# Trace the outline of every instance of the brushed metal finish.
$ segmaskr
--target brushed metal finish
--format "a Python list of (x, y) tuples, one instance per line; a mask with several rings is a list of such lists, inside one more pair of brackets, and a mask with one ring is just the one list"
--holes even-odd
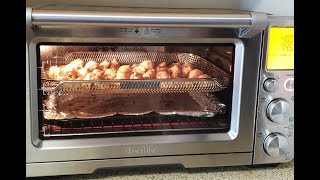
[[(26, 80), (26, 157), (27, 177), (87, 173), (92, 173), (96, 168), (160, 164), (181, 164), (187, 167), (198, 167), (257, 164), (287, 162), (292, 160), (294, 156), (293, 128), (294, 122), (294, 114), (289, 118), (289, 122), (280, 124), (271, 122), (266, 115), (267, 106), (272, 100), (280, 98), (286, 100), (294, 110), (294, 88), (294, 71), (269, 71), (265, 69), (266, 54), (262, 54), (261, 67), (259, 62), (262, 31), (257, 27), (263, 24), (253, 22), (257, 20), (252, 13), (216, 13), (230, 15), (241, 14), (241, 19), (234, 25), (230, 24), (235, 19), (224, 20), (221, 25), (218, 17), (215, 24), (210, 24), (213, 17), (205, 13), (199, 19), (198, 12), (196, 22), (184, 19), (192, 17), (193, 13), (185, 13), (191, 16), (182, 15), (177, 18), (172, 18), (168, 24), (163, 18), (169, 17), (159, 14), (155, 24), (149, 19), (147, 24), (140, 15), (136, 20), (128, 19), (132, 22), (126, 23), (127, 16), (117, 18), (117, 13), (104, 13), (98, 19), (94, 13), (82, 22), (76, 22), (72, 25), (82, 25), (77, 27), (73, 26), (65, 26), (73, 23), (67, 22), (51, 22), (52, 14), (45, 16), (36, 16), (44, 18), (35, 20), (42, 25), (27, 29), (26, 49), (27, 53)], [(38, 109), (36, 71), (36, 43), (40, 42), (113, 43), (161, 43), (174, 42), (178, 43), (219, 42), (229, 42), (227, 39), (241, 37), (242, 42), (235, 38), (231, 42), (235, 42), (238, 53), (236, 57), (241, 59), (236, 61), (235, 72), (242, 71), (239, 76), (235, 76), (234, 82), (242, 82), (235, 85), (233, 92), (233, 105), (231, 129), (228, 133), (185, 135), (180, 135), (155, 137), (145, 136), (141, 137), (62, 140), (40, 140), (38, 136)], [(264, 151), (265, 138), (274, 133), (281, 133), (288, 141), (288, 152), (279, 157), (271, 157)], [(170, 2), (170, 7), (196, 7), (208, 4), (212, 7), (220, 7), (221, 3), (204, 1), (196, 2), (189, 1), (182, 5), (175, 0)], [(293, 17), (270, 17), (270, 26), (294, 26)], [(269, 78), (275, 78), (279, 84), (278, 90), (271, 92), (264, 91), (263, 82)], [(143, 0), (145, 7), (168, 7), (168, 0), (165, 4), (159, 1), (155, 4)], [(145, 34), (146, 29), (151, 27), (160, 28), (160, 34)], [(30, 8), (27, 12), (26, 27), (31, 26), (31, 13)], [(268, 33), (266, 30), (264, 40), (263, 53), (267, 50)], [(86, 25), (101, 26), (106, 16), (109, 22), (107, 27), (81, 26)], [(123, 5), (141, 7), (137, 0)], [(67, 19), (74, 21), (75, 14), (71, 14), (71, 19), (69, 13)], [(200, 155), (206, 153), (227, 153), (225, 154)], [(233, 5), (238, 6), (240, 2), (232, 1)], [(59, 21), (65, 21), (64, 17), (58, 17)], [(111, 5), (117, 2), (121, 4), (121, 1), (111, 1)], [(134, 14), (124, 11), (126, 16)], [(127, 32), (131, 27), (135, 27), (133, 31)], [(149, 151), (138, 151), (145, 148)], [(204, 27), (220, 27), (218, 28), (202, 28)], [(165, 155), (159, 158), (153, 156)], [(122, 158), (120, 159), (105, 159), (107, 158)], [(242, 25), (236, 24), (241, 21)], [(251, 38), (245, 40), (246, 36)], [(135, 34), (134, 30), (139, 30)], [(260, 66), (260, 75), (258, 71)], [(252, 16), (247, 19), (248, 15)]]
[(265, 80), (263, 84), (263, 89), (268, 92), (273, 92), (278, 88), (278, 84), (276, 79), (272, 78), (268, 78), (270, 79)]
[(264, 30), (265, 30), (268, 24), (268, 19), (267, 14), (263, 13), (253, 12), (251, 12), (252, 20), (251, 27), (249, 28), (241, 28), (239, 32), (239, 38), (249, 38), (253, 37)]
[(216, 167), (220, 166), (233, 165), (250, 165), (251, 161), (252, 153), (239, 153), (235, 154), (220, 154), (198, 155), (175, 156), (153, 157), (130, 158), (120, 159), (103, 159), (99, 160), (79, 161), (56, 162), (38, 163), (34, 163), (26, 164), (26, 177), (47, 176), (61, 175), (82, 174), (88, 174), (93, 173), (96, 169), (115, 167), (127, 167), (131, 166), (154, 165), (182, 165), (186, 168), (205, 167)]
[(272, 157), (278, 157), (283, 156), (286, 152), (287, 154), (288, 147), (288, 143), (287, 138), (280, 134), (276, 133), (271, 133), (265, 140), (264, 145), (264, 149), (266, 153)]
[(74, 1), (56, 0), (26, 0), (26, 5), (34, 7), (41, 7), (51, 5), (59, 5), (68, 6), (72, 5), (87, 6), (99, 6), (122, 7), (147, 7), (155, 9), (158, 8), (196, 8), (205, 8), (238, 9), (240, 6), (240, 0), (200, 0), (196, 1), (192, 0), (148, 0), (149, 1), (143, 0), (107, 0), (109, 1), (103, 0), (78, 0)]
[(74, 1), (56, 0), (27, 0), (26, 3), (27, 6), (36, 7), (42, 7), (48, 5), (59, 5), (68, 6), (72, 5), (91, 6), (97, 6), (126, 7), (150, 7), (155, 9), (158, 8), (173, 8), (177, 9), (182, 8), (191, 8), (189, 9), (198, 8), (206, 8), (229, 9), (239, 9), (248, 11), (265, 12), (272, 15), (277, 16), (294, 16), (294, 4), (293, 0), (261, 0), (257, 1), (251, 0), (197, 0), (198, 1), (190, 0), (146, 0), (107, 0), (78, 0)]
[(230, 10), (202, 9), (177, 9), (173, 12), (172, 9), (157, 9), (135, 8), (123, 8), (97, 7), (75, 8), (77, 6), (73, 6), (69, 7), (59, 7), (62, 9), (50, 8), (36, 8), (32, 10), (31, 18), (33, 26), (64, 26), (68, 25), (77, 26), (118, 27), (168, 27), (190, 27), (194, 28), (198, 27), (207, 28), (235, 28), (239, 30), (238, 37), (245, 38), (249, 38), (253, 37), (262, 31), (267, 27), (268, 19), (266, 13), (256, 12), (250, 12)]
[(281, 123), (285, 123), (289, 122), (289, 118), (290, 118), (292, 114), (292, 110), (290, 104), (286, 101), (281, 99), (277, 99), (270, 102), (267, 108), (267, 116), (271, 121), (279, 124)]
[[(271, 71), (266, 69), (267, 49), (268, 35), (268, 31), (265, 31), (264, 36), (263, 51), (261, 62), (262, 62), (261, 66), (260, 75), (258, 97), (256, 124), (256, 130), (254, 148), (253, 164), (283, 163), (291, 161), (294, 157), (294, 91), (287, 91), (284, 86), (287, 79), (294, 78), (294, 70), (279, 70)], [(287, 101), (290, 105), (292, 109), (291, 117), (289, 117), (289, 121), (285, 123), (275, 123), (269, 120), (267, 116), (267, 107), (270, 102), (276, 99), (282, 99)], [(265, 153), (263, 146), (264, 141), (267, 136), (272, 133), (279, 133), (286, 137), (288, 141), (288, 152), (284, 156), (276, 157), (272, 157)], [(293, 17), (269, 17), (269, 25), (268, 29), (273, 26), (288, 27), (294, 27), (294, 22)], [(268, 78), (273, 78), (277, 80), (279, 86), (277, 90), (273, 92), (266, 92), (263, 88), (263, 82)]]
[(84, 25), (95, 24), (95, 25), (99, 24), (104, 26), (127, 25), (133, 26), (138, 25), (145, 25), (150, 26), (154, 25), (158, 26), (160, 25), (174, 27), (230, 27), (234, 28), (245, 27), (251, 27), (252, 17), (250, 13), (244, 14), (206, 14), (172, 13), (143, 12), (123, 12), (93, 11), (59, 10), (44, 10), (34, 9), (32, 12), (32, 24), (36, 26), (39, 25), (60, 25), (71, 24), (75, 25), (79, 24)]
[(26, 9), (26, 27), (32, 27), (32, 8), (28, 7)]
[[(30, 55), (29, 46), (31, 41), (34, 37), (35, 35), (31, 28), (27, 26), (26, 31), (26, 151), (27, 157), (33, 153), (31, 152), (34, 148), (34, 146), (32, 142), (32, 132), (30, 131), (34, 130), (31, 128), (32, 120), (31, 113), (32, 115), (31, 104), (31, 98), (30, 79)], [(26, 158), (26, 162), (28, 162), (28, 158)]]
[[(30, 89), (30, 97), (27, 96), (27, 102), (31, 102), (27, 109), (30, 115), (27, 119), (26, 133), (27, 137), (26, 141), (27, 147), (27, 167), (31, 163), (42, 162), (38, 164), (49, 164), (55, 161), (62, 161), (64, 164), (71, 160), (77, 160), (73, 166), (76, 166), (81, 160), (113, 158), (123, 158), (125, 161), (127, 157), (131, 159), (142, 156), (146, 157), (145, 161), (149, 163), (149, 157), (155, 156), (178, 155), (183, 158), (189, 154), (226, 153), (234, 156), (229, 160), (223, 159), (225, 165), (234, 165), (238, 158), (244, 158), (246, 161), (240, 161), (238, 165), (243, 164), (250, 164), (253, 155), (250, 152), (245, 158), (240, 154), (253, 151), (254, 131), (254, 122), (256, 109), (258, 76), (261, 38), (261, 33), (249, 39), (242, 39), (220, 38), (223, 37), (237, 37), (229, 32), (223, 35), (215, 33), (217, 29), (213, 31), (205, 28), (160, 28), (160, 35), (150, 35), (141, 33), (121, 32), (116, 28), (110, 28), (114, 34), (109, 34), (105, 32), (106, 28), (83, 27), (79, 28), (63, 26), (43, 26), (34, 28), (35, 37), (30, 44), (27, 40), (29, 57), (27, 59), (27, 72), (30, 72), (30, 78), (27, 79), (27, 89)], [(37, 98), (36, 51), (36, 44), (39, 42), (65, 42), (88, 43), (181, 43), (234, 43), (236, 48), (235, 63), (235, 74), (233, 96), (231, 128), (228, 133), (206, 134), (176, 135), (170, 135), (131, 137), (99, 138), (64, 140), (40, 140), (38, 136), (38, 116), (37, 112), (38, 102)], [(192, 167), (201, 166), (202, 161), (194, 159)], [(139, 151), (139, 149), (148, 149), (151, 151)], [(216, 159), (216, 158), (209, 161), (215, 164)], [(147, 28), (138, 28), (142, 32)], [(128, 149), (137, 149), (137, 151), (128, 151)], [(35, 174), (41, 174), (41, 172), (32, 171)], [(132, 165), (139, 165), (136, 160)], [(27, 34), (27, 38), (31, 38), (31, 34)], [(65, 169), (58, 174), (69, 170)], [(47, 171), (54, 171), (51, 168)], [(191, 38), (193, 37), (203, 37), (201, 38)], [(118, 166), (113, 164), (112, 167)]]
[[(167, 28), (150, 26), (146, 27), (132, 27), (128, 26), (120, 27), (105, 27), (87, 26), (83, 26), (80, 28), (76, 26), (34, 26), (34, 31), (37, 35), (37, 37), (63, 37), (67, 38), (74, 37), (99, 38), (103, 37), (104, 38), (108, 37), (111, 38), (238, 38), (238, 33), (239, 29), (221, 28), (201, 28), (197, 27), (187, 28)], [(151, 30), (158, 31), (156, 32), (146, 33)]]

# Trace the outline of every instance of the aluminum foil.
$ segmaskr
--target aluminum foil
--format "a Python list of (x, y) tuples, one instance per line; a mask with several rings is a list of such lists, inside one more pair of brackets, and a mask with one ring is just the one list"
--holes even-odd
[(174, 114), (198, 117), (212, 117), (216, 115), (225, 113), (227, 106), (220, 102), (217, 97), (210, 93), (197, 93), (194, 92), (190, 93), (165, 93), (143, 94), (115, 94), (111, 95), (101, 94), (84, 94), (62, 95), (50, 94), (44, 104), (45, 109), (44, 112), (44, 118), (57, 120), (62, 119), (68, 119), (77, 118), (81, 119), (86, 118), (94, 118), (107, 117), (117, 115), (142, 115), (154, 112), (163, 115), (174, 115)]

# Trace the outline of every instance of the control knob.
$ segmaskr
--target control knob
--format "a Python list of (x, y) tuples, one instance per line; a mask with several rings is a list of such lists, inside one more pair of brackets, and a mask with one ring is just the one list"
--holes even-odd
[(272, 157), (278, 157), (283, 156), (286, 152), (287, 154), (288, 147), (288, 143), (287, 138), (280, 134), (276, 133), (273, 133), (268, 136), (267, 137), (264, 142), (264, 149), (266, 153)]
[(272, 78), (268, 78), (270, 79), (265, 80), (263, 86), (264, 90), (268, 92), (272, 92), (276, 90), (278, 86), (277, 80)]
[(277, 99), (272, 101), (271, 101), (267, 107), (267, 109), (266, 114), (267, 112), (267, 117), (272, 121), (276, 123), (285, 123), (289, 122), (289, 120), (291, 113), (292, 110), (290, 104), (286, 101), (281, 99)]

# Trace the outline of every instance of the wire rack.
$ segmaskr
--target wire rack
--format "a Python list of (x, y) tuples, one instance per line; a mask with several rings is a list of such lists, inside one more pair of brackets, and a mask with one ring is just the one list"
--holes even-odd
[[(139, 63), (145, 60), (152, 60), (156, 65), (162, 62), (170, 62), (190, 63), (213, 78), (195, 79), (184, 78), (174, 79), (164, 79), (142, 80), (76, 80), (59, 81), (50, 79), (45, 75), (49, 68), (43, 68), (42, 79), (42, 90), (47, 91), (54, 92), (60, 95), (63, 95), (76, 93), (85, 93), (89, 92), (93, 94), (106, 94), (129, 93), (159, 93), (192, 92), (213, 92), (223, 90), (228, 84), (231, 76), (206, 60), (196, 55), (187, 53), (148, 52), (73, 52), (65, 55), (64, 58), (59, 58), (54, 60), (55, 65), (65, 65), (76, 59), (80, 58), (86, 62), (92, 60), (100, 63), (105, 60), (117, 59), (122, 64), (126, 64)], [(53, 66), (53, 61), (49, 63)]]
[(210, 130), (209, 129), (217, 131), (225, 130), (229, 127), (225, 119), (218, 116), (214, 118), (194, 117), (182, 116), (178, 115), (168, 116), (163, 116), (147, 115), (142, 117), (132, 116), (119, 116), (104, 118), (83, 119), (63, 120), (48, 120), (44, 122), (44, 126), (42, 126), (42, 133), (43, 137), (79, 137), (97, 135), (116, 135), (132, 133), (147, 133), (164, 132), (167, 134), (180, 132), (185, 133), (188, 131)]

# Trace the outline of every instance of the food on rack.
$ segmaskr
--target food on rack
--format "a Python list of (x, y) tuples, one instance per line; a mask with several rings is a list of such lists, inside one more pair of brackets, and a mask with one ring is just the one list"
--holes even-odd
[(135, 68), (139, 66), (139, 64), (135, 63), (131, 65), (131, 68)]
[(168, 67), (168, 62), (162, 62), (158, 64), (156, 68), (159, 68)]
[(120, 62), (116, 59), (112, 59), (111, 64), (110, 65), (111, 69), (118, 70), (118, 69), (120, 66)]
[(145, 74), (148, 70), (154, 69), (154, 63), (150, 60), (145, 60), (138, 64), (135, 64), (131, 65), (131, 67), (134, 73), (140, 74), (141, 75)]
[(53, 79), (57, 79), (57, 78), (61, 72), (60, 68), (57, 66), (51, 66), (49, 69), (48, 76)]
[(80, 68), (84, 67), (85, 63), (86, 62), (82, 60), (78, 58), (78, 59), (75, 60), (68, 64), (73, 64), (76, 68), (77, 66), (79, 70)]
[(81, 68), (80, 67), (74, 64), (70, 64), (72, 63), (69, 64), (64, 67), (62, 72), (63, 74), (74, 78), (77, 74), (77, 70)]
[(182, 66), (182, 77), (184, 78), (188, 78), (189, 76), (190, 70), (191, 72), (194, 68), (194, 66), (190, 63), (184, 63)]
[(171, 76), (169, 72), (165, 70), (162, 71), (158, 72), (157, 71), (156, 78), (157, 79), (167, 79), (171, 78)]
[(87, 67), (85, 67), (83, 68), (78, 70), (78, 76), (77, 80), (83, 80), (90, 71)]
[(67, 66), (66, 66), (63, 72), (65, 73), (62, 75), (65, 75), (69, 77), (71, 78), (69, 79), (76, 79), (78, 76), (78, 70), (74, 68), (69, 69)]
[(149, 70), (141, 76), (143, 77), (141, 78), (146, 79), (155, 79), (156, 75), (156, 70), (154, 69), (150, 69), (152, 70)]
[(154, 63), (150, 60), (147, 60), (143, 61), (138, 65), (143, 67), (147, 70), (154, 69)]
[(168, 71), (168, 68), (167, 67), (161, 67), (163, 68), (158, 68), (157, 67), (156, 72), (164, 71)]
[(117, 71), (117, 74), (115, 79), (130, 79), (131, 73), (132, 75), (132, 70), (130, 66), (131, 65), (122, 65), (122, 67), (121, 65)]
[(89, 69), (90, 72), (94, 70), (95, 69), (99, 68), (100, 64), (96, 62), (91, 60), (92, 61), (88, 61), (85, 65), (85, 67)]
[(109, 68), (111, 63), (107, 60), (104, 60), (104, 61), (100, 63), (100, 70), (104, 71)]
[(68, 77), (69, 75), (70, 79), (77, 79), (78, 75), (78, 70), (82, 68), (83, 68), (84, 64), (84, 61), (80, 59), (77, 59), (73, 61), (66, 65), (62, 68), (60, 69), (62, 70), (60, 74), (61, 75), (67, 76)]
[(115, 78), (117, 73), (118, 72), (114, 69), (109, 68), (111, 69), (106, 69), (104, 73), (104, 79), (109, 80), (111, 80)]
[(146, 68), (140, 65), (138, 65), (138, 66), (133, 68), (132, 70), (134, 73), (141, 74), (141, 75), (145, 73), (147, 70)]
[(100, 80), (101, 79), (105, 79), (101, 77), (104, 73), (105, 72), (98, 69), (95, 69), (91, 72), (94, 74), (98, 76)]
[(142, 79), (142, 75), (138, 73), (134, 72), (133, 72), (130, 77), (130, 79)]
[(70, 80), (70, 77), (67, 75), (58, 75), (56, 79), (59, 80)]
[(198, 69), (193, 69), (195, 70), (190, 71), (188, 78), (197, 78), (201, 75), (204, 74), (203, 71), (202, 71)]
[(171, 62), (160, 62), (156, 67), (156, 64), (150, 60), (146, 60), (139, 63), (130, 64), (126, 65), (124, 64), (120, 64), (119, 60), (115, 59), (109, 60), (105, 60), (101, 63), (91, 60), (86, 63), (80, 59), (76, 59), (68, 64), (61, 66), (52, 66), (49, 68), (48, 75), (51, 79), (58, 80), (102, 80), (125, 79), (158, 79), (181, 78), (210, 78), (210, 76), (199, 69), (195, 69), (194, 65), (190, 63)]
[(62, 74), (64, 74), (66, 65), (61, 65), (63, 66), (59, 66), (61, 73)]
[(85, 77), (84, 76), (83, 80), (100, 80), (104, 79), (104, 75), (103, 71), (102, 71), (98, 69), (95, 69), (91, 72), (87, 73)]
[(98, 79), (96, 75), (90, 72), (91, 73), (89, 73), (85, 76), (83, 80), (93, 80)]
[(168, 71), (171, 75), (172, 78), (180, 78), (182, 74), (182, 67), (181, 63), (177, 62), (179, 63), (172, 63), (169, 67)]
[(167, 62), (161, 62), (161, 64), (160, 62), (156, 68), (156, 71), (159, 72), (163, 70), (167, 70), (168, 64)]

